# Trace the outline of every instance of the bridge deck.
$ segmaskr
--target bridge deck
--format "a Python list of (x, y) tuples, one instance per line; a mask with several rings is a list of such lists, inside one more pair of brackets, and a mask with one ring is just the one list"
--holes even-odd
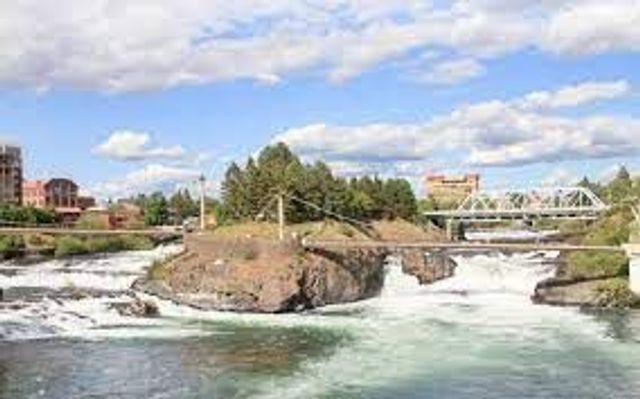
[(44, 228), (22, 227), (0, 227), (0, 235), (31, 234), (69, 235), (90, 236), (103, 235), (107, 236), (114, 235), (129, 235), (156, 236), (180, 235), (180, 232), (175, 232), (151, 229), (141, 230), (126, 230), (122, 229), (114, 230), (78, 229), (60, 228), (50, 227)]
[(407, 242), (385, 241), (367, 241), (361, 240), (353, 241), (331, 240), (304, 240), (303, 247), (310, 249), (387, 249), (391, 250), (400, 249), (449, 250), (478, 251), (485, 250), (518, 252), (519, 251), (559, 251), (563, 252), (586, 251), (625, 252), (624, 248), (617, 246), (573, 245), (558, 243), (545, 243), (541, 244), (531, 243), (474, 243), (452, 242), (441, 243), (435, 242)]
[(592, 209), (516, 209), (512, 210), (456, 210), (425, 212), (424, 215), (429, 218), (441, 218), (467, 220), (484, 220), (491, 219), (495, 220), (502, 219), (537, 219), (541, 218), (550, 219), (594, 219), (598, 217), (599, 212)]

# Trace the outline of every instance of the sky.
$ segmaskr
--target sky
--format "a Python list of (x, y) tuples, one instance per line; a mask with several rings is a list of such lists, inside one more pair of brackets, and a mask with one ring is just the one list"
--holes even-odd
[(608, 179), (621, 164), (640, 173), (640, 0), (321, 0), (296, 1), (274, 0), (91, 0), (27, 0), (0, 2), (0, 137), (23, 147), (26, 179), (42, 179), (60, 175), (75, 179), (85, 192), (107, 199), (160, 189), (170, 191), (178, 187), (193, 187), (198, 176), (205, 173), (214, 192), (226, 167), (233, 161), (243, 161), (264, 146), (282, 140), (307, 161), (324, 160), (340, 175), (376, 174), (410, 179), (420, 194), (425, 173), (482, 173), (482, 186), (494, 188), (569, 185), (586, 175), (595, 180)]

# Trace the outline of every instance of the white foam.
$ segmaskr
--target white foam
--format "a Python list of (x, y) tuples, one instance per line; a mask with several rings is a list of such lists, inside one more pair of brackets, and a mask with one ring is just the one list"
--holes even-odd
[[(110, 304), (135, 301), (135, 296), (128, 294), (115, 297), (111, 295), (78, 299), (52, 299), (45, 297), (42, 301), (26, 303), (17, 303), (0, 308), (0, 335), (6, 339), (32, 339), (56, 336), (69, 336), (81, 338), (143, 336), (182, 336), (197, 333), (164, 319), (126, 317), (119, 314)], [(148, 251), (128, 252), (97, 258), (78, 258), (70, 260), (54, 260), (24, 267), (14, 268), (15, 275), (5, 276), (0, 275), (0, 287), (5, 289), (26, 287), (56, 290), (73, 287), (94, 289), (115, 292), (127, 290), (138, 276), (145, 272), (154, 260), (163, 258), (181, 251), (181, 246), (171, 245)], [(170, 332), (166, 333), (168, 327)]]
[(527, 230), (523, 229), (521, 230), (505, 229), (499, 230), (493, 229), (495, 230), (483, 230), (469, 231), (465, 232), (465, 238), (472, 241), (509, 240), (534, 240), (547, 238), (558, 234), (559, 230), (548, 230), (544, 231), (532, 230)]
[(427, 286), (419, 286), (415, 279), (402, 274), (398, 265), (391, 263), (387, 278), (387, 287), (383, 295), (368, 301), (323, 309), (319, 312), (330, 315), (340, 311), (360, 309), (360, 313), (351, 319), (349, 330), (355, 337), (352, 344), (342, 347), (329, 360), (308, 362), (298, 374), (266, 390), (264, 397), (283, 398), (312, 397), (326, 393), (328, 387), (351, 387), (355, 381), (371, 389), (424, 373), (424, 365), (438, 364), (439, 369), (459, 369), (461, 364), (471, 366), (473, 362), (486, 362), (483, 354), (486, 349), (506, 343), (523, 346), (540, 344), (547, 348), (563, 349), (566, 345), (566, 335), (597, 342), (605, 340), (603, 327), (591, 318), (573, 309), (534, 305), (529, 299), (537, 281), (554, 273), (547, 261), (556, 257), (558, 253), (528, 253), (511, 255), (493, 254), (454, 258), (458, 265), (455, 277)]

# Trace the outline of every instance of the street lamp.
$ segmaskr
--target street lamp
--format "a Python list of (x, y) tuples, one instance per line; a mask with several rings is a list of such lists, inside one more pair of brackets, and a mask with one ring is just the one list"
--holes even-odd
[(200, 227), (201, 231), (204, 231), (206, 226), (205, 225), (205, 185), (206, 179), (204, 175), (205, 174), (202, 174), (199, 179), (200, 185)]

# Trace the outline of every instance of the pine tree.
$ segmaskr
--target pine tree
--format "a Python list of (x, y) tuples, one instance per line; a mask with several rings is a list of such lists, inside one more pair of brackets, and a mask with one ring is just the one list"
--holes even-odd
[(147, 225), (152, 226), (156, 226), (166, 224), (169, 218), (169, 214), (168, 203), (164, 195), (160, 192), (153, 193), (151, 196), (146, 202), (144, 210), (144, 220)]
[(224, 180), (221, 187), (223, 201), (224, 213), (230, 218), (234, 220), (241, 220), (245, 218), (247, 214), (246, 203), (245, 188), (244, 190), (245, 181), (243, 172), (236, 163), (232, 163), (226, 171)]

